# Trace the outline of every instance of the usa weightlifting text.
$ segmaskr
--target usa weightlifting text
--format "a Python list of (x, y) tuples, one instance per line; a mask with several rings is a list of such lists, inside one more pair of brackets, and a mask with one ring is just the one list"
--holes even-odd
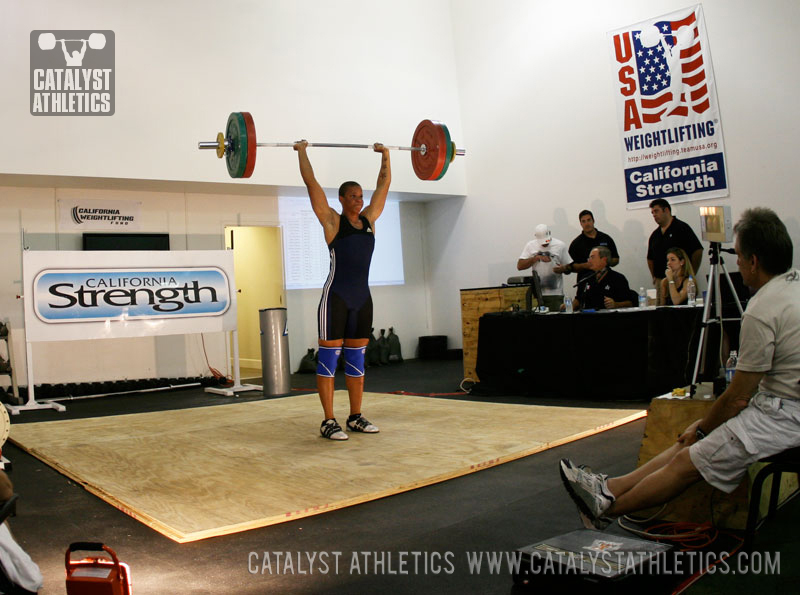
[(33, 69), (33, 95), (32, 112), (57, 112), (61, 113), (80, 112), (109, 112), (111, 108), (111, 68), (98, 69), (78, 68)]

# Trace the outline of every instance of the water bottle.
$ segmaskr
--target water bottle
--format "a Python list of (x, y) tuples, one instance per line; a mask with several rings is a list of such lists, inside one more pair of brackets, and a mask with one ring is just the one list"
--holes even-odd
[(647, 303), (647, 300), (645, 290), (643, 287), (640, 287), (638, 294), (638, 305), (641, 309), (642, 308), (646, 307)]
[(696, 306), (696, 286), (693, 277), (690, 276), (687, 282), (687, 298), (688, 298), (687, 302), (689, 306)]
[(569, 296), (565, 296), (564, 300), (565, 312), (569, 313), (573, 313), (573, 304), (571, 299)]
[(732, 350), (728, 359), (725, 366), (725, 370), (726, 384), (729, 385), (732, 381), (737, 363), (738, 359), (738, 355), (736, 350)]

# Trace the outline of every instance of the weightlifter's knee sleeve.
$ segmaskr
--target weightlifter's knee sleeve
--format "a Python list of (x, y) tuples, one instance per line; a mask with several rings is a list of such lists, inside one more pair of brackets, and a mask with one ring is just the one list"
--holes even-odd
[(330, 347), (320, 346), (318, 352), (317, 376), (334, 377), (338, 364), (339, 357), (341, 352), (341, 347)]
[(362, 377), (365, 373), (365, 352), (366, 346), (360, 347), (344, 347), (345, 375), (352, 377)]

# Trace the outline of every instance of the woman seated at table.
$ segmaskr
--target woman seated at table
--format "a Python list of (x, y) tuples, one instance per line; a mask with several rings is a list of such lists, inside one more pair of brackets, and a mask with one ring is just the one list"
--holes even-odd
[(658, 305), (678, 305), (687, 303), (688, 278), (695, 275), (690, 261), (684, 250), (676, 247), (667, 250), (667, 267), (665, 273), (665, 277), (661, 282)]

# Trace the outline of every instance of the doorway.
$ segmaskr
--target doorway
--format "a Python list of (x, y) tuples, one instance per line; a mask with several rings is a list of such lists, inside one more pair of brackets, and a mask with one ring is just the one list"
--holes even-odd
[(281, 228), (269, 226), (225, 226), (225, 247), (234, 251), (234, 268), (237, 291), (237, 315), (240, 367), (243, 377), (261, 377), (261, 356), (259, 310), (266, 308), (285, 307), (285, 296)]

